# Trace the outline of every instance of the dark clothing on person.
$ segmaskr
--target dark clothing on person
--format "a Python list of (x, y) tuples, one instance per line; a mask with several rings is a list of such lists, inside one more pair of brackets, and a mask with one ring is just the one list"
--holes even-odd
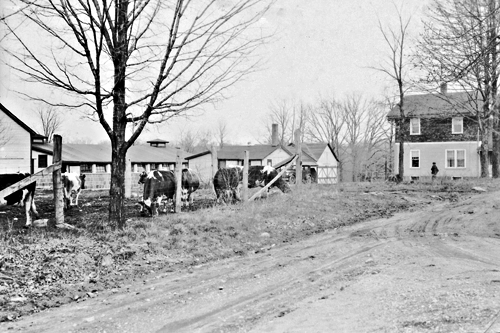
[(434, 162), (431, 168), (432, 178), (434, 180), (436, 178), (437, 174), (439, 171), (439, 170), (435, 163)]

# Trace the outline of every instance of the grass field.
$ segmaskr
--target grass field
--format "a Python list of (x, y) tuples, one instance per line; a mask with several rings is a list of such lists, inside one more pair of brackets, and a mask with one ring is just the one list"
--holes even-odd
[[(364, 183), (333, 185), (306, 185), (299, 191), (284, 195), (279, 192), (271, 192), (268, 198), (249, 203), (225, 206), (216, 205), (209, 189), (197, 194), (194, 210), (177, 214), (161, 214), (157, 217), (140, 217), (137, 199), (126, 201), (127, 227), (123, 230), (112, 230), (107, 223), (108, 193), (101, 191), (85, 191), (80, 198), (80, 208), (75, 207), (66, 212), (65, 222), (77, 227), (73, 230), (42, 228), (21, 229), (23, 216), (21, 207), (8, 207), (0, 212), (1, 229), (0, 240), (0, 321), (13, 320), (17, 317), (69, 302), (80, 301), (94, 296), (104, 289), (119, 288), (150, 273), (185, 269), (219, 259), (267, 250), (284, 243), (300, 241), (309, 235), (376, 218), (388, 217), (399, 211), (413, 209), (439, 201), (456, 201), (473, 193), (472, 187), (480, 185), (486, 189), (497, 185), (490, 181), (458, 181), (435, 184)], [(36, 198), (41, 218), (53, 218), (53, 205), (50, 192), (40, 192)]]

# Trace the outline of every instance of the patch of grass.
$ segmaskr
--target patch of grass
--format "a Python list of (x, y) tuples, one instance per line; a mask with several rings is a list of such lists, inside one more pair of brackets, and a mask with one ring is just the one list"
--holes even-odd
[[(470, 193), (473, 186), (480, 186), (490, 189), (500, 187), (498, 181), (478, 182), (460, 180), (437, 184), (413, 183), (351, 183), (336, 185), (307, 185), (286, 195), (272, 191), (268, 198), (244, 204), (216, 206), (209, 190), (195, 202), (195, 210), (178, 214), (162, 214), (157, 217), (140, 217), (135, 200), (126, 200), (127, 227), (122, 230), (112, 230), (107, 223), (107, 206), (108, 198), (105, 193), (88, 193), (80, 197), (82, 205), (67, 212), (65, 222), (77, 226), (77, 230), (41, 229), (22, 230), (19, 221), (14, 223), (12, 217), (20, 212), (6, 213), (7, 220), (2, 226), (0, 238), (0, 284), (0, 320), (4, 320), (51, 306), (52, 299), (62, 304), (72, 300), (75, 292), (115, 287), (124, 284), (123, 280), (139, 277), (166, 268), (171, 270), (229, 257), (245, 255), (285, 243), (298, 241), (310, 235), (374, 218), (387, 217), (396, 212), (432, 202), (432, 196), (438, 196), (443, 200), (456, 200), (459, 193)], [(39, 204), (42, 217), (49, 218), (54, 211), (48, 194)], [(13, 296), (26, 297), (25, 302), (10, 302)]]

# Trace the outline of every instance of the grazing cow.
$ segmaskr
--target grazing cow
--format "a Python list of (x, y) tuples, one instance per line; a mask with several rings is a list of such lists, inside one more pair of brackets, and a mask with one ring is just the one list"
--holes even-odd
[[(9, 195), (4, 198), (0, 198), (0, 203), (2, 204), (13, 205), (18, 204), (25, 207), (26, 217), (26, 227), (30, 226), (32, 221), (31, 214), (32, 212), (37, 218), (38, 214), (36, 207), (34, 197), (36, 186), (36, 182), (32, 182), (32, 183), (17, 191)], [(0, 175), (0, 191), (20, 181), (25, 178), (31, 175), (28, 173), (16, 173), (14, 174), (4, 174)]]
[[(63, 185), (65, 208), (69, 208), (69, 207), (74, 205), (78, 206), (78, 199), (82, 189), (85, 189), (85, 174), (80, 175), (73, 173), (66, 172), (61, 175)], [(72, 200), (73, 193), (75, 196), (75, 204), (73, 204)]]
[[(192, 170), (188, 168), (184, 168), (182, 171), (181, 184), (181, 197), (182, 205), (189, 207), (193, 202), (193, 198), (192, 193), (196, 191), (200, 187), (200, 182), (199, 178)], [(148, 176), (148, 172), (147, 174), (144, 170), (140, 175), (138, 183), (140, 184), (144, 184)], [(172, 174), (172, 171), (155, 170), (163, 174), (168, 172)], [(173, 198), (175, 200), (175, 194)]]
[(220, 168), (216, 173), (213, 180), (215, 193), (216, 193), (217, 201), (230, 202), (241, 201), (240, 191), (242, 184), (243, 170), (243, 166), (228, 166), (230, 167)]
[(171, 171), (163, 171), (155, 170), (149, 172), (145, 178), (141, 177), (144, 184), (143, 200), (140, 203), (143, 209), (146, 208), (152, 216), (158, 215), (158, 208), (163, 199), (173, 199), (176, 191), (175, 174)]
[(189, 168), (182, 169), (181, 192), (181, 196), (182, 204), (189, 208), (193, 203), (193, 198), (192, 193), (198, 189), (200, 185), (200, 181), (198, 176)]
[[(218, 170), (214, 178), (214, 187), (218, 201), (221, 199), (227, 202), (229, 198), (231, 201), (241, 200), (240, 192), (241, 184), (243, 177), (243, 166), (232, 166), (234, 167), (222, 168)], [(264, 187), (279, 174), (276, 169), (270, 166), (249, 166), (248, 185), (249, 188), (260, 187)], [(283, 193), (287, 193), (291, 191), (287, 183), (281, 177), (270, 186), (279, 188)]]

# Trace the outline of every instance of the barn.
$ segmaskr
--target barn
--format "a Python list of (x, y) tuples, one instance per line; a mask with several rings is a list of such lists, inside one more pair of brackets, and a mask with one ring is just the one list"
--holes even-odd
[[(63, 172), (67, 171), (79, 174), (86, 174), (86, 187), (92, 189), (106, 189), (110, 187), (111, 160), (111, 144), (63, 144), (62, 149)], [(167, 145), (168, 141), (157, 139), (146, 142), (148, 145), (135, 145), (129, 148), (127, 156), (131, 163), (132, 181), (134, 187), (139, 179), (139, 174), (143, 171), (148, 172), (155, 169), (169, 169), (173, 170), (176, 162), (177, 149)], [(53, 146), (49, 143), (43, 144), (33, 144), (33, 150), (40, 160), (40, 155), (45, 155), (44, 159), (48, 161), (49, 166), (52, 162), (52, 156)], [(49, 176), (39, 182), (39, 187), (50, 187), (52, 183)], [(187, 160), (183, 159), (183, 163), (184, 167), (188, 167)], [(188, 156), (187, 152), (181, 150), (182, 156)]]
[(47, 139), (46, 137), (37, 133), (18, 118), (2, 104), (0, 102), (0, 174), (21, 172), (22, 173), (33, 173), (37, 171), (38, 162), (36, 154), (32, 153), (32, 144), (43, 144)]
[[(224, 146), (216, 149), (217, 163), (217, 169), (233, 165), (243, 165), (245, 151), (249, 151), (249, 159), (250, 165), (272, 165), (289, 157), (291, 154), (286, 148), (280, 145), (244, 145)], [(208, 150), (203, 152), (189, 156), (185, 159), (189, 162), (189, 167), (199, 174), (201, 181), (205, 183), (209, 182), (212, 176), (212, 160), (214, 156), (212, 151)]]
[[(321, 184), (333, 184), (338, 182), (338, 163), (339, 161), (331, 145), (327, 143), (301, 143), (302, 157), (302, 163), (303, 169), (309, 172), (314, 172), (317, 176), (317, 182)], [(297, 151), (293, 143), (286, 148), (292, 155), (279, 163), (272, 166), (278, 169), (290, 161), (291, 156), (295, 155)], [(294, 163), (287, 168), (291, 169), (295, 169), (295, 163)]]

